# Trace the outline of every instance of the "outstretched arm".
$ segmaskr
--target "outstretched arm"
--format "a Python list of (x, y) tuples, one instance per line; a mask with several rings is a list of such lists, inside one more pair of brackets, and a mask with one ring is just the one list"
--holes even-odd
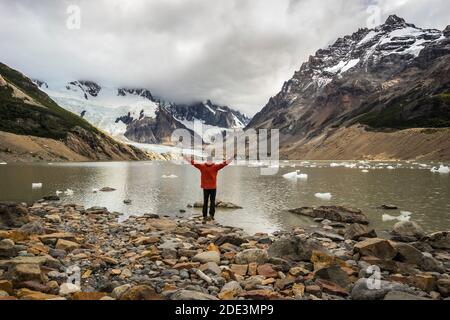
[(233, 162), (236, 157), (236, 155), (233, 156), (233, 157), (229, 159), (224, 161), (222, 164), (218, 165), (219, 166), (219, 170), (227, 166), (231, 163)]

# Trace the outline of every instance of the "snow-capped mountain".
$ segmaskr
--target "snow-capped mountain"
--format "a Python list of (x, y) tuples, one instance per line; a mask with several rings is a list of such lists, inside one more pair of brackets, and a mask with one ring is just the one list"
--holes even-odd
[(97, 127), (115, 137), (126, 138), (132, 141), (143, 143), (168, 143), (172, 130), (179, 128), (186, 128), (194, 132), (194, 121), (200, 121), (203, 125), (203, 130), (210, 129), (209, 135), (222, 133), (227, 130), (238, 128), (244, 128), (250, 120), (239, 112), (229, 108), (215, 105), (210, 101), (188, 105), (179, 105), (156, 99), (148, 89), (140, 88), (118, 88), (100, 85), (92, 81), (73, 81), (66, 84), (57, 84), (47, 83), (41, 80), (34, 80), (39, 88), (46, 93), (62, 107), (84, 118)]
[(385, 23), (373, 29), (361, 29), (351, 35), (340, 38), (327, 48), (318, 50), (283, 86), (281, 92), (269, 100), (268, 104), (251, 121), (247, 128), (280, 128), (282, 147), (292, 153), (314, 139), (329, 139), (333, 132), (341, 128), (361, 123), (371, 128), (385, 128), (398, 129), (422, 127), (450, 127), (450, 110), (448, 96), (450, 89), (449, 78), (450, 44), (450, 27), (443, 31), (432, 29), (423, 29), (407, 22), (403, 19), (393, 15), (388, 18)]

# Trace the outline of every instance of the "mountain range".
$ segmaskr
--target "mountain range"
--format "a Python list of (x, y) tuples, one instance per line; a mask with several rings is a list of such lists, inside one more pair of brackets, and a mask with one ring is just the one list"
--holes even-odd
[(137, 148), (119, 142), (102, 132), (85, 120), (61, 107), (46, 94), (40, 90), (31, 80), (21, 73), (0, 63), (0, 157), (2, 161), (76, 161), (99, 160), (145, 160), (162, 158), (158, 155), (144, 152)]
[(373, 29), (361, 29), (351, 35), (340, 38), (333, 44), (326, 48), (318, 50), (283, 86), (281, 91), (269, 100), (266, 106), (254, 116), (247, 129), (267, 128), (280, 130), (281, 154), (283, 158), (300, 159), (450, 159), (450, 35), (450, 26), (443, 31), (417, 27), (392, 14), (382, 25)]

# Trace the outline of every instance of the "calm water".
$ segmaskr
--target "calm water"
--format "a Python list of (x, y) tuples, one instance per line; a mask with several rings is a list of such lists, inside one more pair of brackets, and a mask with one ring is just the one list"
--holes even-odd
[[(294, 226), (308, 226), (314, 224), (310, 219), (285, 212), (285, 209), (307, 206), (337, 204), (360, 208), (368, 215), (373, 226), (379, 230), (391, 228), (395, 221), (383, 221), (382, 214), (398, 216), (400, 211), (387, 212), (376, 208), (382, 204), (396, 204), (401, 210), (412, 212), (411, 220), (420, 223), (427, 231), (450, 230), (450, 175), (430, 172), (431, 164), (403, 163), (383, 163), (357, 164), (357, 168), (339, 167), (329, 162), (291, 162), (282, 164), (277, 176), (260, 176), (260, 168), (244, 166), (231, 166), (223, 170), (219, 175), (218, 199), (235, 203), (244, 207), (243, 211), (218, 211), (217, 220), (221, 223), (244, 228), (249, 232), (270, 232)], [(53, 195), (58, 190), (72, 189), (73, 195), (60, 195), (63, 201), (69, 203), (79, 203), (87, 206), (106, 206), (111, 211), (123, 212), (124, 216), (151, 213), (174, 216), (181, 215), (178, 210), (187, 209), (183, 215), (200, 214), (198, 210), (186, 208), (187, 204), (203, 199), (199, 185), (199, 172), (188, 165), (179, 165), (168, 162), (122, 162), (118, 163), (17, 164), (0, 165), (0, 200), (32, 202), (46, 195)], [(308, 175), (308, 180), (296, 182), (284, 179), (282, 175), (297, 170)], [(117, 191), (110, 193), (92, 193), (93, 188), (114, 187)], [(315, 193), (328, 193), (334, 195), (330, 201), (315, 198)], [(32, 183), (43, 183), (42, 189), (32, 189)], [(175, 179), (163, 179), (162, 175), (177, 175)], [(124, 199), (132, 199), (132, 205), (123, 204)], [(368, 173), (362, 172), (363, 167), (368, 167)]]

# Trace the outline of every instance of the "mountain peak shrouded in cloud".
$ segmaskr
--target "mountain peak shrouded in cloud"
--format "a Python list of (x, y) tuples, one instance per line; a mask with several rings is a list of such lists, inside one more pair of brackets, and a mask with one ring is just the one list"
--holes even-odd
[(317, 48), (333, 43), (336, 39), (361, 27), (366, 27), (370, 14), (367, 9), (369, 5), (379, 5), (381, 24), (386, 18), (393, 23), (399, 23), (402, 16), (406, 21), (425, 27), (443, 30), (448, 24), (447, 14), (450, 10), (450, 3), (446, 0), (421, 1), (417, 0), (391, 0), (365, 1), (326, 0), (322, 1), (304, 0), (259, 1), (220, 0), (216, 1), (186, 0), (156, 1), (105, 0), (93, 1), (84, 0), (72, 1), (69, 5), (78, 5), (81, 10), (81, 25), (79, 30), (70, 30), (66, 27), (68, 2), (44, 0), (38, 2), (25, 0), (13, 1), (0, 0), (0, 60), (35, 78), (59, 82), (69, 79), (88, 79), (100, 83), (107, 83), (119, 88), (146, 88), (170, 101), (185, 104), (211, 99), (221, 105), (231, 105), (250, 115), (255, 114), (282, 85)]

